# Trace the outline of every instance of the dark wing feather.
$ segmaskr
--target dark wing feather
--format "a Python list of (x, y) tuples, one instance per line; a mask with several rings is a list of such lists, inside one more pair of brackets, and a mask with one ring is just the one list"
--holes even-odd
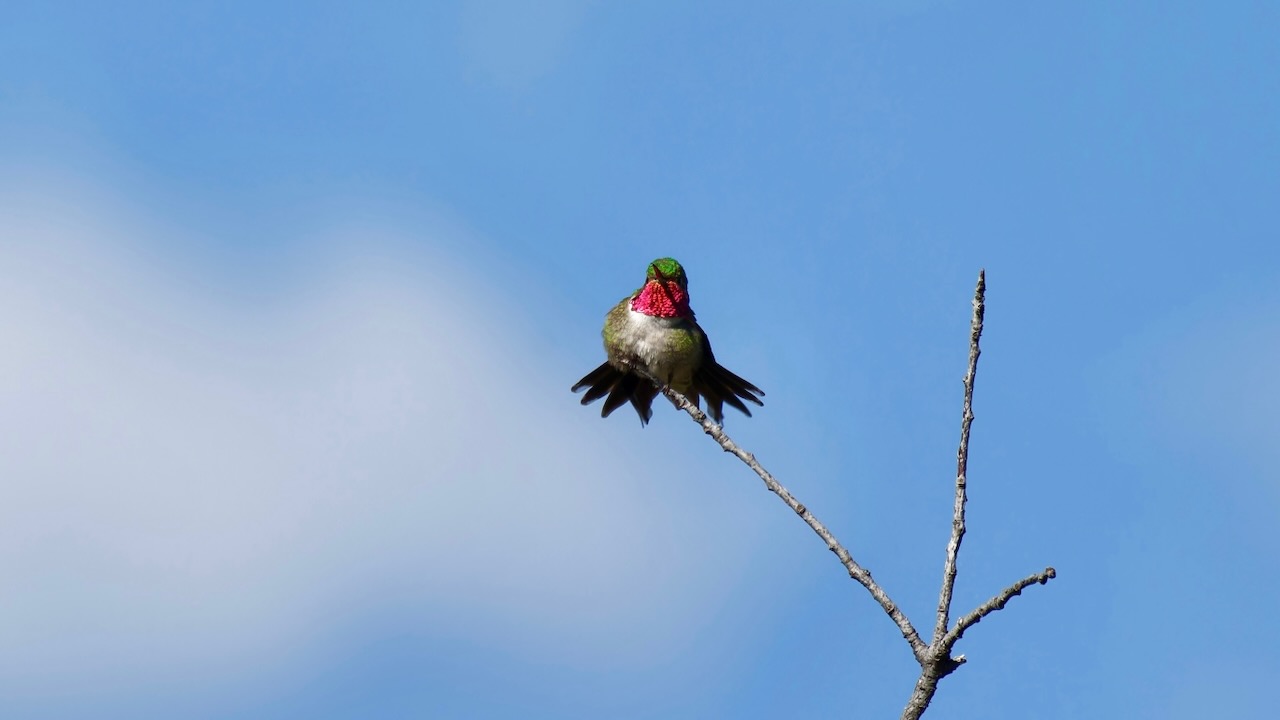
[(581, 401), (581, 405), (586, 405), (608, 394), (621, 378), (622, 373), (608, 363), (606, 361), (585, 376), (572, 387), (571, 391), (575, 393), (587, 388), (587, 392)]
[(718, 424), (723, 422), (723, 404), (728, 404), (746, 415), (752, 416), (743, 400), (763, 407), (762, 397), (765, 393), (751, 383), (720, 365), (716, 361), (709, 341), (703, 332), (703, 361), (694, 379), (694, 386), (707, 399), (708, 413)]
[(586, 375), (571, 388), (572, 392), (587, 391), (581, 400), (581, 405), (587, 405), (602, 398), (606, 398), (600, 416), (605, 417), (629, 401), (635, 409), (641, 420), (642, 426), (652, 418), (652, 402), (658, 393), (657, 388), (647, 381), (632, 373), (619, 369), (606, 361)]
[(646, 380), (642, 380), (631, 396), (631, 402), (640, 418), (643, 427), (652, 418), (652, 410), (651, 406), (658, 393), (657, 388), (651, 383)]
[(571, 392), (578, 392), (584, 388), (596, 386), (602, 380), (609, 376), (610, 372), (613, 368), (608, 362), (604, 362), (581, 379), (571, 388)]
[(606, 418), (616, 409), (626, 403), (631, 399), (637, 388), (640, 378), (630, 373), (622, 375), (609, 392), (602, 409), (601, 416)]

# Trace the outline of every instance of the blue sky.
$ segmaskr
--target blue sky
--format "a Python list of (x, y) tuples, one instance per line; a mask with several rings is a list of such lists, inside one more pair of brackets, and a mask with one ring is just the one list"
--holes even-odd
[(921, 627), (930, 627), (948, 529), (969, 309), (978, 268), (988, 270), (987, 330), (975, 404), (970, 513), (955, 610), (963, 613), (1017, 578), (1053, 564), (1060, 574), (973, 629), (959, 646), (970, 662), (943, 683), (930, 717), (1264, 717), (1280, 664), (1280, 543), (1280, 380), (1280, 215), (1280, 11), (1266, 3), (812, 3), (786, 8), (737, 3), (310, 3), (19, 3), (0, 28), (0, 406), (0, 690), (9, 716), (29, 718), (418, 717), (447, 718), (896, 717), (911, 690), (916, 668), (896, 629), (794, 516), (685, 418), (662, 406), (644, 430), (626, 410), (603, 422), (567, 389), (599, 360), (602, 313), (639, 283), (647, 261), (672, 254), (689, 270), (692, 301), (724, 364), (769, 392), (752, 420), (729, 412), (728, 429), (826, 522)]

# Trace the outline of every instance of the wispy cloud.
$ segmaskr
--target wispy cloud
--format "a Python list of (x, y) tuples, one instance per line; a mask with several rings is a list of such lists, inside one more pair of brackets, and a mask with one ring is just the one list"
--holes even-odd
[[(421, 606), (421, 625), (570, 662), (639, 662), (712, 609), (744, 562), (696, 512), (700, 488), (682, 488), (692, 505), (667, 504), (646, 474), (643, 448), (601, 439), (599, 417), (576, 406), (563, 377), (549, 383), (548, 359), (527, 316), (468, 280), (465, 269), (423, 259), (385, 230), (343, 231), (314, 249), (329, 258), (261, 306), (225, 302), (190, 282), (166, 260), (154, 221), (85, 196), (8, 186), (0, 200), (0, 317), (5, 349), (0, 359), (0, 603), (0, 687), (30, 691), (110, 676), (126, 684), (152, 682), (158, 676), (287, 661), (319, 629), (386, 604)], [(735, 522), (728, 512), (713, 525)]]

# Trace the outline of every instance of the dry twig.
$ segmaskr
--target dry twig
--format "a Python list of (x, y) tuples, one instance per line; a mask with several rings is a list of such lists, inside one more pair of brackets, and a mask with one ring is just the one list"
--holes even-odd
[(980, 272), (973, 302), (968, 368), (964, 378), (964, 398), (960, 442), (957, 454), (957, 474), (951, 537), (948, 543), (933, 635), (930, 643), (926, 644), (905, 614), (863, 566), (858, 563), (823, 523), (757, 462), (754, 456), (740, 447), (686, 397), (660, 382), (640, 368), (632, 369), (652, 382), (680, 408), (686, 411), (723, 449), (739, 458), (761, 478), (768, 490), (774, 493), (814, 531), (837, 557), (850, 576), (865, 588), (897, 626), (921, 668), (921, 673), (901, 717), (905, 720), (916, 720), (924, 713), (936, 692), (938, 681), (947, 676), (966, 661), (965, 656), (952, 657), (951, 652), (966, 630), (986, 616), (1005, 607), (1008, 601), (1032, 584), (1044, 584), (1057, 575), (1052, 566), (1016, 582), (961, 618), (948, 630), (959, 551), (965, 532), (965, 509), (967, 501), (967, 468), (970, 431), (973, 419), (972, 402), (985, 306), (985, 272)]

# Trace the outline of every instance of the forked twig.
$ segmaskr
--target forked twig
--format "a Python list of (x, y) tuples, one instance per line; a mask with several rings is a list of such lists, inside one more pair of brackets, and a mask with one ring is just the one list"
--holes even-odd
[(938, 681), (966, 662), (965, 656), (952, 657), (951, 652), (966, 630), (990, 614), (1005, 607), (1008, 601), (1030, 585), (1044, 584), (1057, 575), (1052, 567), (1018, 581), (961, 618), (949, 629), (959, 550), (965, 533), (965, 512), (967, 501), (967, 469), (970, 433), (973, 420), (972, 402), (985, 308), (985, 271), (979, 273), (973, 304), (968, 365), (964, 380), (964, 397), (960, 442), (957, 454), (957, 468), (952, 530), (947, 547), (933, 637), (927, 645), (905, 614), (864, 568), (819, 520), (747, 452), (726, 435), (722, 427), (713, 422), (685, 396), (662, 383), (642, 368), (632, 367), (633, 371), (649, 380), (678, 407), (686, 411), (723, 449), (739, 458), (761, 478), (768, 490), (774, 493), (814, 531), (838, 558), (850, 576), (865, 588), (897, 626), (921, 667), (921, 673), (901, 717), (905, 720), (916, 720), (924, 713), (936, 692)]

